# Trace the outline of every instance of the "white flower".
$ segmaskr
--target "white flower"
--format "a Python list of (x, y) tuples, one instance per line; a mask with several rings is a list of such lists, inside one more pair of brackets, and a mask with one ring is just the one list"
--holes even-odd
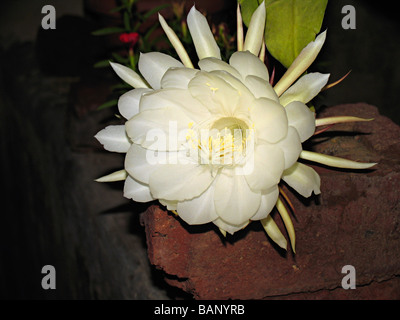
[[(302, 143), (313, 135), (316, 127), (315, 115), (305, 104), (315, 97), (327, 83), (329, 75), (314, 73), (307, 74), (292, 85), (314, 60), (325, 40), (325, 32), (321, 34), (301, 52), (299, 56), (273, 89), (269, 82), (269, 72), (259, 56), (262, 51), (265, 20), (264, 2), (254, 13), (244, 42), (237, 45), (245, 51), (237, 51), (230, 58), (228, 63), (221, 60), (220, 52), (204, 16), (193, 7), (189, 13), (187, 21), (199, 59), (199, 69), (195, 69), (180, 41), (160, 15), (160, 23), (177, 52), (181, 62), (165, 54), (154, 52), (141, 54), (139, 61), (139, 70), (144, 79), (132, 70), (116, 63), (111, 63), (114, 70), (122, 79), (136, 88), (121, 96), (118, 103), (119, 112), (128, 120), (124, 126), (110, 126), (99, 132), (96, 137), (108, 151), (126, 152), (125, 169), (100, 180), (107, 181), (125, 179), (124, 196), (139, 202), (147, 202), (157, 199), (170, 210), (174, 210), (187, 224), (202, 224), (212, 222), (223, 232), (233, 233), (243, 228), (252, 220), (261, 220), (268, 234), (281, 246), (286, 246), (286, 241), (268, 216), (276, 204), (291, 235), (292, 231), (291, 221), (278, 198), (279, 193), (278, 184), (282, 179), (304, 197), (320, 193), (320, 178), (312, 168), (298, 162), (299, 157), (324, 163), (327, 157), (302, 150)], [(368, 167), (372, 164), (362, 164), (347, 160), (347, 167)], [(238, 35), (242, 34), (242, 26), (238, 24)], [(291, 238), (294, 247), (294, 232)], [(331, 157), (335, 159), (339, 163), (342, 159)]]

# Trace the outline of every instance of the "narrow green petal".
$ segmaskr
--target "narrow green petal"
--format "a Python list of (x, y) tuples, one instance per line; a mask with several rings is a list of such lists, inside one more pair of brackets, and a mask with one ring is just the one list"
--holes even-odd
[(295, 60), (275, 86), (274, 88), (278, 95), (279, 96), (283, 94), (287, 90), (298, 78), (314, 61), (321, 49), (325, 41), (326, 37), (326, 31), (325, 31), (316, 37), (315, 41), (310, 43), (303, 49)]
[(244, 44), (244, 51), (248, 50), (255, 55), (258, 56), (260, 51), (263, 40), (264, 34), (265, 23), (266, 13), (265, 3), (263, 1), (253, 14), (249, 25)]
[(300, 155), (301, 159), (307, 160), (323, 164), (329, 166), (340, 168), (353, 169), (367, 169), (377, 164), (378, 163), (362, 163), (350, 160), (332, 156), (322, 154), (303, 150)]
[(164, 31), (181, 60), (185, 67), (190, 68), (194, 68), (194, 67), (189, 57), (187, 52), (176, 34), (173, 30), (174, 29), (170, 28), (164, 18), (159, 14), (159, 20), (162, 27)]
[(292, 248), (294, 253), (296, 253), (295, 250), (295, 233), (292, 221), (287, 210), (282, 201), (278, 198), (278, 202), (277, 200), (276, 206), (281, 216), (284, 223), (289, 236)]
[(261, 223), (264, 229), (270, 238), (280, 247), (286, 250), (287, 250), (287, 241), (279, 229), (277, 225), (270, 215), (269, 215), (264, 219), (260, 220)]
[(190, 33), (192, 37), (199, 60), (209, 57), (213, 57), (221, 59), (220, 50), (216, 42), (209, 26), (206, 18), (193, 6), (190, 11), (187, 17), (187, 22)]
[(367, 118), (362, 118), (351, 116), (338, 116), (334, 117), (330, 117), (318, 119), (316, 119), (316, 126), (321, 126), (335, 124), (349, 122), (359, 122), (370, 121), (374, 120), (373, 118), (365, 119)]
[(124, 81), (130, 85), (135, 88), (149, 88), (149, 87), (140, 75), (139, 75), (133, 70), (127, 67), (117, 63), (111, 62), (110, 63), (110, 64), (113, 69), (120, 78)]
[(108, 175), (102, 177), (95, 180), (97, 182), (109, 182), (122, 181), (126, 179), (128, 175), (126, 171), (126, 170), (123, 169), (112, 173)]
[(259, 57), (262, 62), (265, 62), (266, 48), (266, 46), (264, 40), (263, 40), (260, 52)]
[(237, 9), (237, 51), (243, 51), (244, 41), (243, 22), (241, 12), (240, 5), (238, 2)]

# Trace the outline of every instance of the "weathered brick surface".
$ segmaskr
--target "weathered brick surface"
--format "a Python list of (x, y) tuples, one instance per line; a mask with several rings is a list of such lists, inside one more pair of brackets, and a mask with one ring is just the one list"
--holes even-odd
[[(364, 104), (353, 104), (327, 108), (318, 116), (349, 115), (376, 118), (372, 122), (341, 124), (315, 139), (313, 144), (308, 144), (305, 148), (328, 154), (340, 156), (360, 161), (372, 161), (380, 163), (374, 169), (361, 172), (349, 170), (335, 170), (322, 166), (313, 166), (322, 177), (321, 196), (310, 199), (304, 199), (294, 194), (284, 185), (296, 209), (293, 219), (296, 232), (296, 255), (290, 250), (286, 253), (272, 244), (258, 223), (254, 222), (246, 229), (224, 239), (212, 224), (201, 226), (190, 226), (158, 206), (153, 206), (141, 217), (146, 229), (149, 258), (152, 264), (164, 271), (167, 282), (193, 294), (196, 299), (269, 299), (273, 298), (296, 299), (400, 299), (400, 128), (387, 118), (380, 115), (375, 107)], [(344, 290), (341, 286), (343, 275), (341, 271), (344, 265), (353, 265), (356, 270), (357, 290)], [(279, 226), (284, 229), (277, 214), (273, 213)]]

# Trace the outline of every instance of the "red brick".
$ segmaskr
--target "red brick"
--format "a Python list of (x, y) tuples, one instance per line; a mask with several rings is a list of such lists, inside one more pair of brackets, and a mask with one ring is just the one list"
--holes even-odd
[[(296, 255), (290, 250), (286, 253), (272, 243), (257, 222), (253, 222), (248, 228), (224, 239), (213, 225), (191, 226), (157, 206), (152, 206), (142, 217), (146, 230), (149, 258), (152, 264), (165, 272), (168, 283), (191, 293), (198, 299), (400, 299), (400, 128), (389, 119), (379, 114), (377, 108), (364, 104), (332, 106), (318, 116), (351, 115), (376, 119), (370, 122), (342, 124), (335, 127), (326, 133), (314, 138), (315, 145), (307, 144), (306, 149), (328, 154), (344, 157), (359, 161), (370, 161), (379, 163), (374, 170), (357, 171), (332, 169), (324, 166), (313, 166), (321, 177), (321, 196), (308, 199), (301, 198), (283, 185), (296, 209), (293, 219), (296, 235)], [(344, 276), (341, 272), (343, 265), (353, 265), (356, 270), (357, 290), (344, 290), (340, 285)], [(278, 225), (284, 230), (278, 214), (272, 212)]]

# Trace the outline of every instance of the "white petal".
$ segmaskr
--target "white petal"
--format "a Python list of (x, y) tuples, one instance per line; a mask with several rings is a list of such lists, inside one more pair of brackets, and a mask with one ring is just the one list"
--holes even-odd
[(316, 194), (320, 194), (320, 178), (317, 172), (312, 168), (301, 163), (297, 162), (290, 168), (284, 171), (282, 178), (286, 183), (297, 191), (301, 195), (305, 197), (310, 197), (313, 191)]
[(204, 224), (212, 221), (218, 218), (215, 210), (214, 201), (214, 185), (212, 184), (208, 189), (199, 196), (190, 200), (179, 202), (177, 206), (177, 211), (179, 216), (186, 222), (191, 225), (198, 224)]
[(134, 89), (129, 91), (125, 93), (119, 98), (118, 103), (118, 108), (121, 115), (128, 120), (139, 112), (139, 106), (140, 100), (144, 93), (150, 92), (153, 90), (146, 88), (137, 88), (139, 89)]
[(195, 69), (183, 68), (169, 68), (161, 80), (161, 87), (164, 88), (174, 88), (187, 89), (190, 81), (198, 72), (199, 71)]
[(147, 88), (149, 87), (145, 82), (136, 72), (129, 68), (120, 64), (116, 63), (110, 62), (110, 64), (113, 69), (120, 78), (130, 85), (135, 88)]
[(125, 169), (121, 170), (119, 170), (117, 171), (102, 177), (95, 180), (97, 182), (111, 182), (122, 181), (126, 179), (128, 174), (127, 173)]
[(161, 86), (161, 80), (164, 75), (169, 68), (180, 67), (184, 67), (182, 63), (168, 55), (162, 53), (156, 52), (151, 52), (149, 53), (141, 53), (139, 59), (138, 66), (139, 70), (146, 80), (151, 86), (154, 89), (159, 89)]
[(326, 31), (325, 31), (316, 37), (315, 41), (311, 42), (303, 49), (295, 60), (275, 86), (274, 88), (278, 95), (279, 96), (290, 87), (293, 82), (297, 80), (300, 75), (312, 64), (320, 51), (325, 41), (326, 37)]
[(218, 218), (213, 221), (213, 222), (216, 226), (225, 231), (231, 234), (233, 234), (238, 231), (246, 227), (250, 221), (249, 220), (239, 225), (236, 225), (230, 224), (221, 219), (222, 218)]
[(251, 91), (255, 97), (256, 98), (265, 98), (273, 100), (279, 103), (279, 99), (275, 92), (273, 88), (269, 83), (269, 82), (259, 77), (250, 75), (251, 76), (247, 76), (244, 82), (246, 85)]
[(221, 59), (220, 49), (217, 44), (211, 31), (206, 18), (193, 6), (190, 11), (187, 17), (187, 24), (194, 43), (199, 60), (209, 57), (213, 57)]
[(288, 128), (288, 122), (284, 107), (278, 103), (272, 100), (264, 98), (255, 99), (250, 108), (250, 112), (251, 118), (255, 126), (255, 130), (257, 135), (257, 138), (262, 139), (268, 142), (273, 143), (277, 142), (286, 136)]
[(174, 29), (170, 28), (164, 18), (159, 14), (159, 20), (162, 27), (172, 45), (176, 51), (182, 62), (185, 66), (189, 68), (193, 68), (193, 65), (184, 47), (176, 34), (173, 30)]
[(281, 148), (284, 154), (285, 162), (285, 169), (289, 168), (297, 161), (302, 150), (302, 147), (300, 137), (296, 129), (292, 128), (294, 127), (289, 126), (287, 135), (283, 140), (279, 141), (276, 145)]
[(159, 201), (162, 205), (167, 207), (167, 210), (172, 210), (176, 211), (177, 210), (177, 206), (178, 202), (176, 201), (172, 201), (161, 199), (159, 199)]
[(181, 149), (181, 144), (186, 141), (186, 134), (193, 120), (181, 109), (175, 106), (170, 106), (160, 109), (153, 109), (142, 111), (125, 123), (127, 133), (132, 141), (146, 148), (153, 150), (166, 151), (166, 150), (173, 151)]
[(303, 142), (310, 138), (314, 134), (315, 130), (315, 115), (303, 102), (293, 101), (284, 108), (286, 112), (289, 123), (289, 125), (293, 127), (298, 131), (301, 141)]
[[(140, 105), (140, 111), (142, 112), (146, 110), (158, 109), (162, 109), (167, 107), (174, 108), (178, 108), (179, 112), (183, 112), (192, 120), (190, 121), (199, 122), (204, 121), (210, 117), (210, 113), (206, 107), (191, 95), (189, 91), (184, 89), (166, 88), (168, 89), (157, 90), (151, 93), (145, 95), (142, 99)], [(172, 120), (179, 120), (174, 118), (173, 114), (167, 117)]]
[(123, 190), (125, 199), (126, 198), (131, 199), (137, 202), (148, 202), (154, 200), (154, 199), (151, 194), (148, 185), (139, 182), (128, 176), (125, 182), (124, 186), (124, 190)]
[(238, 100), (237, 105), (235, 109), (234, 116), (241, 117), (248, 117), (249, 111), (249, 107), (254, 99), (254, 95), (252, 93), (244, 84), (241, 80), (241, 77), (238, 78), (225, 71), (211, 71), (210, 74), (214, 75), (222, 79), (232, 87), (236, 90), (236, 95), (238, 96)]
[(219, 77), (206, 72), (200, 72), (189, 82), (189, 88), (191, 95), (201, 102), (205, 106), (206, 106), (211, 113), (215, 115), (233, 116), (235, 112), (239, 99), (238, 91), (235, 89), (225, 81)]
[(157, 198), (180, 201), (188, 200), (198, 196), (208, 188), (212, 182), (214, 178), (211, 174), (211, 172), (207, 166), (195, 164), (168, 164), (164, 165), (160, 165), (158, 169), (153, 172), (150, 177), (149, 184), (152, 195)]
[(248, 50), (253, 54), (258, 56), (263, 41), (265, 24), (266, 14), (265, 2), (262, 2), (253, 14), (251, 18), (245, 40), (244, 47), (244, 51)]
[(261, 193), (253, 192), (248, 185), (244, 176), (229, 173), (225, 174), (228, 169), (224, 169), (221, 174), (218, 175), (215, 187), (214, 204), (215, 202), (216, 211), (219, 217), (225, 221), (226, 223), (238, 226), (247, 222), (257, 211), (260, 205), (261, 199)]
[(262, 194), (260, 207), (256, 213), (252, 218), (251, 216), (251, 220), (258, 220), (265, 219), (270, 213), (274, 207), (277, 201), (279, 194), (279, 190), (277, 186), (275, 186), (271, 188), (271, 189), (268, 193)]
[(310, 73), (303, 76), (293, 85), (287, 90), (283, 94), (280, 98), (280, 102), (284, 107), (288, 104), (293, 101), (298, 101), (306, 103), (313, 99), (321, 90), (325, 86), (328, 81), (330, 74)]
[(126, 153), (131, 145), (129, 139), (126, 134), (124, 125), (111, 125), (102, 130), (95, 135), (95, 138), (103, 145), (105, 149), (109, 151), (122, 153)]
[[(149, 184), (150, 174), (160, 166), (154, 161), (149, 161), (148, 159), (150, 152), (146, 149), (133, 143), (131, 147), (128, 151), (125, 158), (125, 162), (124, 166), (126, 170), (129, 174), (131, 176), (136, 180), (145, 184)], [(161, 157), (165, 156), (165, 151), (162, 155), (158, 155)]]
[(229, 64), (235, 68), (241, 75), (243, 80), (249, 75), (258, 76), (264, 80), (269, 81), (269, 73), (267, 68), (265, 65), (258, 57), (247, 51), (241, 51), (233, 53), (229, 60)]
[(278, 147), (274, 145), (266, 144), (260, 144), (256, 145), (254, 155), (254, 169), (252, 172), (245, 175), (246, 180), (251, 189), (256, 192), (262, 191), (266, 191), (272, 187), (278, 184), (281, 178), (284, 168), (285, 163), (284, 158), (283, 151)]
[(229, 73), (233, 76), (239, 79), (241, 78), (241, 77), (237, 70), (227, 63), (219, 59), (210, 57), (211, 58), (207, 58), (200, 60), (198, 64), (201, 70), (209, 72), (214, 71), (225, 71)]

